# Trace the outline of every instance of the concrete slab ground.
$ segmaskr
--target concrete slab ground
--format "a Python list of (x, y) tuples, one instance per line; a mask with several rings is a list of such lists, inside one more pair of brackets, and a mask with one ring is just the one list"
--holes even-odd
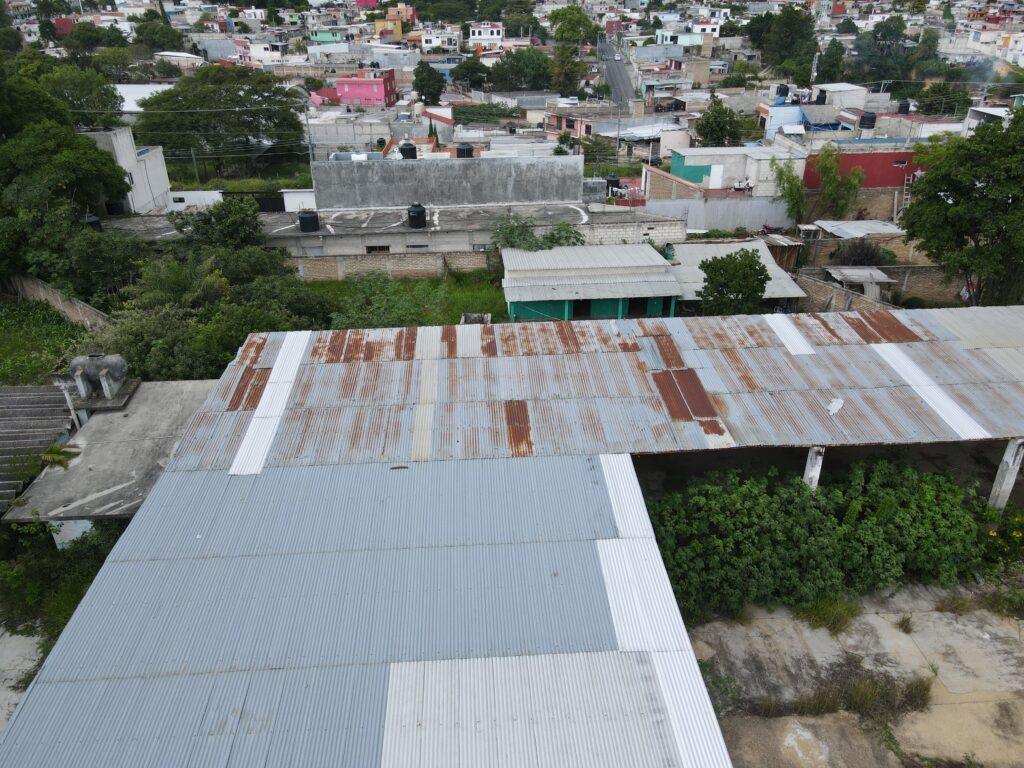
[(37, 637), (12, 634), (0, 629), (0, 731), (13, 713), (23, 693), (17, 685), (18, 681), (36, 666), (38, 658)]
[(79, 455), (70, 461), (66, 469), (58, 466), (48, 466), (21, 496), (21, 503), (11, 507), (3, 519), (8, 522), (31, 519), (35, 512), (43, 519), (58, 521), (131, 516), (139, 507), (165, 465), (188, 420), (203, 402), (214, 381), (143, 382), (124, 410), (95, 413), (71, 440), (68, 446), (80, 450)]
[[(1024, 768), (1024, 623), (976, 609), (960, 615), (935, 610), (937, 601), (949, 592), (915, 585), (890, 596), (872, 596), (863, 601), (863, 614), (836, 637), (794, 618), (788, 610), (757, 611), (747, 623), (716, 621), (691, 629), (691, 637), (722, 720), (726, 740), (737, 766), (889, 766), (889, 753), (864, 747), (864, 738), (881, 747), (864, 729), (848, 727), (857, 718), (845, 713), (814, 718), (761, 718), (744, 715), (753, 703), (765, 697), (788, 702), (821, 686), (840, 659), (854, 659), (865, 669), (905, 679), (914, 675), (932, 677), (932, 704), (926, 711), (911, 713), (892, 725), (895, 739), (903, 753), (944, 760), (960, 760), (969, 754), (987, 768)], [(904, 616), (910, 616), (911, 632), (906, 633), (896, 623)], [(847, 761), (860, 753), (861, 761)]]

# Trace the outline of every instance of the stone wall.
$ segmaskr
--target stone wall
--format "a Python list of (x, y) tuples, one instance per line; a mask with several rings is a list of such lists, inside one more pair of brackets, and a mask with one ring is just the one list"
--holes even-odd
[(447, 253), (412, 253), (354, 255), (323, 257), (294, 258), (289, 261), (298, 271), (301, 278), (308, 281), (339, 280), (363, 276), (377, 272), (384, 273), (393, 278), (409, 278), (440, 277), (450, 271), (467, 272), (481, 270), (496, 266), (495, 262), (501, 260), (487, 252), (451, 252)]
[[(892, 251), (899, 264), (914, 265), (931, 265), (929, 260), (925, 254), (917, 250), (917, 240), (906, 241), (902, 235), (870, 235), (866, 239), (877, 244), (882, 248)], [(827, 266), (832, 264), (831, 254), (848, 241), (836, 238), (824, 238), (807, 241), (806, 256), (806, 263), (810, 266)]]
[[(855, 201), (847, 212), (847, 218), (893, 220), (895, 205), (902, 201), (903, 191), (902, 187), (859, 188)], [(806, 190), (805, 195), (807, 209), (815, 219), (826, 219), (830, 217), (819, 212), (815, 213), (815, 208), (818, 203), (819, 193), (814, 190)]]
[(317, 209), (358, 209), (388, 207), (419, 202), (427, 206), (509, 204), (582, 201), (583, 188), (583, 156), (566, 156), (397, 160), (370, 160), (358, 162), (315, 162), (311, 164)]
[(110, 316), (84, 302), (66, 295), (54, 287), (43, 281), (29, 275), (17, 275), (6, 278), (3, 285), (7, 291), (23, 299), (42, 301), (51, 306), (69, 321), (91, 330), (102, 326), (110, 322)]

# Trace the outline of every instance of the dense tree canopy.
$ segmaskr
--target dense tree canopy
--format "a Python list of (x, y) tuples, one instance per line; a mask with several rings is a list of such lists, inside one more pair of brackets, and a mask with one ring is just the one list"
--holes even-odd
[(551, 87), (563, 96), (572, 96), (579, 94), (580, 84), (587, 67), (579, 60), (579, 50), (576, 46), (569, 44), (561, 44), (556, 47), (551, 63)]
[(569, 5), (548, 13), (548, 19), (554, 30), (554, 37), (557, 41), (578, 44), (595, 43), (601, 30), (578, 5)]
[(551, 59), (538, 48), (521, 48), (507, 55), (491, 67), (489, 77), (495, 91), (532, 90), (545, 90), (551, 85)]
[(271, 142), (294, 147), (302, 142), (302, 130), (298, 115), (303, 103), (303, 97), (298, 90), (286, 88), (279, 79), (269, 73), (249, 68), (211, 65), (200, 68), (192, 75), (183, 78), (172, 88), (154, 95), (140, 102), (144, 110), (136, 124), (136, 133), (142, 142), (164, 146), (165, 151), (200, 150), (213, 157), (218, 165), (230, 165), (234, 155), (243, 155), (260, 142)]
[(845, 47), (836, 39), (832, 39), (823, 54), (820, 56), (816, 81), (820, 83), (834, 83), (844, 81), (844, 67)]
[(702, 261), (699, 266), (705, 277), (704, 286), (696, 293), (701, 302), (701, 314), (708, 315), (751, 314), (761, 312), (764, 306), (764, 291), (769, 279), (768, 271), (762, 263), (756, 250), (750, 249), (740, 249), (733, 253)]
[(917, 158), (928, 171), (913, 184), (911, 201), (900, 220), (910, 236), (919, 240), (919, 247), (934, 261), (942, 265), (949, 275), (966, 280), (972, 289), (972, 302), (979, 304), (1016, 304), (1024, 301), (1024, 122), (1024, 110), (1016, 110), (1006, 128), (999, 121), (980, 125), (972, 137), (935, 140), (919, 150)]
[(438, 105), (445, 86), (444, 77), (434, 68), (424, 61), (420, 61), (414, 71), (413, 89), (419, 94), (419, 98), (427, 105)]
[(738, 146), (741, 141), (741, 129), (739, 119), (735, 112), (726, 106), (716, 97), (712, 97), (711, 102), (699, 119), (695, 122), (694, 129), (700, 141), (700, 145), (706, 147), (713, 147)]
[(183, 43), (181, 34), (169, 25), (161, 21), (149, 21), (137, 25), (135, 29), (135, 41), (145, 45), (153, 52), (168, 51), (177, 51), (181, 50)]
[(484, 86), (488, 79), (489, 69), (486, 65), (482, 64), (478, 58), (474, 57), (470, 57), (452, 69), (451, 76), (454, 82), (461, 83), (471, 88), (478, 89)]
[(942, 115), (963, 114), (972, 104), (972, 99), (964, 87), (943, 82), (936, 82), (924, 88), (917, 96), (918, 111), (924, 114), (933, 115)]
[(111, 83), (98, 72), (92, 69), (85, 69), (72, 65), (61, 65), (40, 78), (40, 83), (47, 92), (66, 103), (70, 108), (73, 121), (76, 125), (84, 127), (101, 127), (108, 128), (118, 123), (123, 100)]

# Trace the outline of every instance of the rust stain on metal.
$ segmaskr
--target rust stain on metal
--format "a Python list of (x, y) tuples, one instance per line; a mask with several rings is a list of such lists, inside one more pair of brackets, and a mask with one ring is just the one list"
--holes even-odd
[(331, 334), (328, 330), (316, 334), (314, 343), (310, 351), (310, 362), (316, 364), (323, 363), (327, 344)]
[(692, 421), (692, 415), (679, 390), (671, 371), (658, 371), (651, 374), (654, 383), (667, 409), (671, 419), (679, 421)]
[(497, 326), (497, 330), (500, 337), (503, 355), (507, 357), (516, 357), (520, 355), (518, 339), (516, 331), (516, 324), (507, 323)]
[(383, 354), (383, 342), (379, 341), (368, 341), (370, 340), (364, 342), (362, 360), (365, 361), (376, 361), (381, 359)]
[(346, 342), (347, 334), (347, 330), (337, 330), (330, 333), (330, 337), (323, 355), (323, 362), (333, 364), (341, 361)]
[(700, 419), (699, 423), (704, 434), (720, 436), (725, 434), (725, 429), (721, 422), (717, 419)]
[(888, 342), (897, 343), (904, 343), (922, 341), (920, 337), (887, 310), (866, 310), (860, 312), (860, 316), (865, 320), (872, 329)]
[(269, 377), (271, 369), (267, 368), (256, 369), (248, 366), (242, 374), (232, 394), (226, 410), (230, 411), (255, 409), (259, 402)]
[(364, 346), (364, 331), (360, 330), (351, 330), (348, 334), (347, 342), (343, 353), (342, 362), (352, 362), (361, 360)]
[(697, 373), (691, 369), (672, 371), (672, 375), (685, 401), (690, 412), (697, 418), (717, 418), (717, 413)]
[(415, 356), (415, 352), (417, 337), (417, 327), (407, 327), (399, 330), (395, 343), (395, 359), (405, 361), (413, 360)]
[(523, 323), (517, 325), (517, 334), (519, 342), (519, 355), (524, 356), (533, 356), (539, 354), (539, 350), (534, 335), (534, 325), (538, 326), (541, 324)]
[(455, 326), (447, 325), (442, 328), (441, 339), (446, 358), (457, 358), (457, 338)]
[(574, 329), (572, 323), (565, 321), (560, 321), (555, 324), (555, 331), (562, 346), (562, 350), (564, 354), (578, 354), (580, 351), (580, 343), (577, 337)]
[(827, 320), (817, 313), (809, 313), (808, 316), (818, 323), (836, 342), (841, 344), (845, 343), (843, 336), (836, 331), (828, 322)]
[(864, 320), (858, 316), (851, 316), (843, 315), (845, 321), (865, 343), (879, 343), (884, 341), (883, 337), (879, 334)]
[(721, 351), (721, 353), (729, 363), (731, 368), (747, 391), (755, 392), (762, 389), (748, 367), (743, 361), (739, 352), (734, 349), (726, 349)]
[(258, 360), (266, 344), (267, 338), (265, 334), (258, 335), (250, 334), (247, 338), (239, 354), (237, 362), (238, 365), (249, 366), (255, 365)]
[(527, 457), (533, 455), (533, 447), (529, 412), (526, 400), (510, 400), (504, 402), (504, 415), (507, 429), (510, 448), (513, 456), (518, 457)]
[(244, 398), (255, 369), (247, 366), (243, 371), (238, 381), (227, 406), (226, 410), (231, 411), (238, 410)]
[(481, 349), (483, 357), (497, 357), (497, 352), (494, 325), (483, 325), (481, 328)]
[(657, 335), (653, 337), (666, 368), (684, 368), (685, 364), (679, 351), (672, 337), (667, 335)]

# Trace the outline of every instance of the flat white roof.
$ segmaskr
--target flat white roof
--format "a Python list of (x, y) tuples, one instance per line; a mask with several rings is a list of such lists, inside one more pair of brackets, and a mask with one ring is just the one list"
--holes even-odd
[(760, 239), (725, 241), (688, 241), (672, 245), (675, 261), (671, 269), (680, 287), (680, 295), (684, 301), (699, 301), (697, 294), (702, 288), (706, 279), (700, 265), (704, 260), (726, 256), (742, 249), (755, 250), (769, 274), (769, 281), (765, 289), (764, 299), (799, 298), (806, 295), (789, 274), (778, 266), (764, 241)]

